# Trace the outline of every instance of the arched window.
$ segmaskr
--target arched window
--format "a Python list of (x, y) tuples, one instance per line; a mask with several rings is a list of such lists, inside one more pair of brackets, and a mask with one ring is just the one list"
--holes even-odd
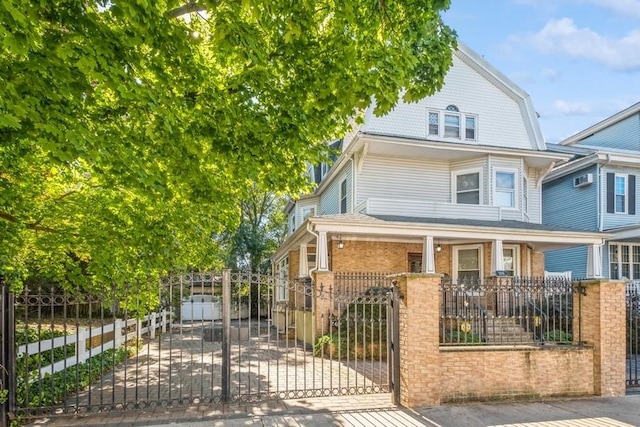
[(459, 112), (459, 110), (457, 106), (453, 105), (448, 105), (446, 108), (447, 111)]

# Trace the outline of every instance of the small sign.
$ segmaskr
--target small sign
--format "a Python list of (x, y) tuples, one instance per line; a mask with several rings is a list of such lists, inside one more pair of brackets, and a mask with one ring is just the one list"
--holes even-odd
[(541, 317), (539, 316), (534, 316), (534, 326), (536, 327), (540, 327), (541, 325)]
[(465, 333), (469, 333), (471, 330), (471, 323), (467, 321), (465, 321), (460, 324), (460, 330)]

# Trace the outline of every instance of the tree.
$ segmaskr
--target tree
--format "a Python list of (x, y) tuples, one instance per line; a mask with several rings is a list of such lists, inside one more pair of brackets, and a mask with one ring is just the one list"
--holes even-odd
[(405, 100), (413, 101), (437, 91), (451, 62), (451, 49), (455, 47), (455, 33), (442, 23), (439, 13), (449, 5), (448, 0), (417, 1), (325, 0), (204, 0), (200, 2), (181, 0), (0, 0), (0, 236), (0, 273), (16, 286), (28, 275), (38, 274), (86, 286), (101, 282), (120, 286), (133, 282), (156, 284), (157, 277), (171, 269), (188, 266), (209, 267), (221, 261), (220, 249), (213, 236), (239, 223), (239, 202), (251, 195), (252, 187), (247, 182), (257, 182), (263, 190), (295, 195), (308, 184), (304, 174), (305, 162), (319, 163), (327, 154), (323, 141), (343, 135), (352, 117), (376, 99), (376, 114), (383, 114), (395, 105), (401, 92)]
[(255, 183), (249, 183), (253, 190), (246, 199), (240, 202), (241, 216), (239, 226), (234, 230), (230, 230), (223, 236), (228, 252), (226, 265), (239, 270), (258, 271), (264, 272), (270, 269), (270, 262), (269, 258), (286, 237), (287, 220), (283, 210), (288, 199), (273, 192), (261, 191)]

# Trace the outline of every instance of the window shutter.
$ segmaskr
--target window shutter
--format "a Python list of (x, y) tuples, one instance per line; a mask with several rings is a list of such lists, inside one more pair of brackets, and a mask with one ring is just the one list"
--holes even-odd
[(615, 213), (615, 173), (607, 173), (607, 213)]
[(635, 175), (628, 175), (628, 204), (629, 202), (628, 211), (628, 215), (635, 215), (636, 211), (636, 194), (635, 179)]

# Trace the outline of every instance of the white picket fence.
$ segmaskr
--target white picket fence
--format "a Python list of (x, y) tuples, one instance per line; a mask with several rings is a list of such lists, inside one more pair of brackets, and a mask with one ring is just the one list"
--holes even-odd
[[(146, 335), (151, 339), (155, 339), (157, 328), (165, 333), (171, 321), (171, 313), (168, 309), (161, 312), (153, 313), (138, 319), (116, 319), (114, 323), (102, 324), (95, 328), (78, 327), (77, 332), (74, 334), (48, 339), (19, 346), (17, 350), (17, 356), (39, 354), (70, 345), (75, 345), (75, 355), (46, 366), (42, 366), (39, 370), (39, 377), (49, 374), (53, 374), (78, 364), (85, 362), (91, 357), (97, 356), (107, 350), (120, 348), (126, 342), (133, 339), (138, 339)], [(105, 336), (112, 336), (108, 342), (102, 342)], [(96, 346), (91, 345), (94, 340), (98, 342)]]

